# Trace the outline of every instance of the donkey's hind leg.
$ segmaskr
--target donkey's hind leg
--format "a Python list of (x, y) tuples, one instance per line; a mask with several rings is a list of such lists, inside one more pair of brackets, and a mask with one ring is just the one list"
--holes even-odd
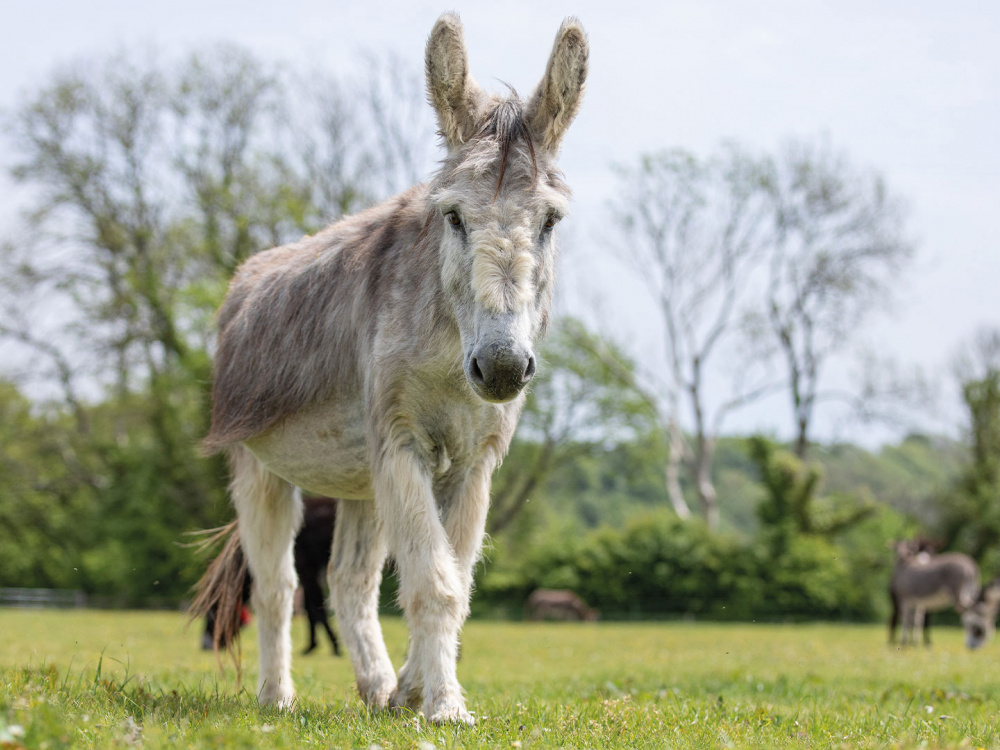
[(294, 539), (302, 520), (302, 503), (298, 490), (266, 469), (247, 449), (238, 446), (231, 454), (232, 478), (230, 490), (237, 513), (241, 541), (253, 579), (252, 599), (258, 622), (259, 660), (258, 698), (261, 704), (290, 708), (295, 698), (291, 674), (291, 622), (294, 594), (297, 584), (293, 554)]
[[(328, 580), (333, 607), (339, 621), (341, 634), (354, 667), (359, 693), (366, 704), (373, 708), (385, 708), (396, 688), (396, 677), (385, 646), (378, 618), (379, 593), (386, 551), (372, 501), (340, 500), (328, 573)], [(331, 632), (335, 650), (336, 641)]]

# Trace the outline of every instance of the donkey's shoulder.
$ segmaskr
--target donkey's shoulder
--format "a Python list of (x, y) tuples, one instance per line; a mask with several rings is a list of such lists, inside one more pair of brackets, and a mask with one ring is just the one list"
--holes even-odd
[(330, 292), (332, 286), (346, 285), (353, 289), (366, 285), (365, 277), (378, 277), (379, 273), (373, 273), (372, 265), (398, 245), (404, 246), (415, 241), (423, 225), (426, 212), (427, 186), (418, 185), (392, 198), (335, 222), (314, 235), (307, 235), (291, 243), (261, 251), (249, 257), (236, 271), (230, 283), (229, 290), (219, 313), (218, 326), (220, 330), (253, 299), (265, 297), (272, 306), (283, 290), (298, 290), (304, 286), (321, 285)]
[(238, 269), (218, 316), (219, 343), (215, 360), (212, 425), (204, 445), (209, 452), (262, 433), (279, 421), (311, 403), (325, 399), (334, 385), (345, 388), (359, 379), (358, 365), (377, 307), (392, 297), (385, 288), (400, 272), (395, 261), (416, 244), (426, 222), (426, 188), (418, 186), (386, 202), (334, 224), (316, 235), (253, 255)]

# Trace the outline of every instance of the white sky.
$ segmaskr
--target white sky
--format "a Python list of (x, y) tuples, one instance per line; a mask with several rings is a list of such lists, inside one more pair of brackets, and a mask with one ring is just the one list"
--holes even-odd
[[(788, 136), (815, 138), (825, 134), (857, 164), (877, 168), (910, 206), (909, 230), (920, 248), (911, 272), (903, 279), (895, 311), (865, 333), (866, 344), (906, 365), (916, 365), (942, 377), (946, 396), (954, 392), (946, 371), (956, 346), (981, 325), (1000, 323), (1000, 3), (850, 0), (615, 2), (529, 2), (521, 0), (448, 6), (417, 0), (369, 0), (365, 2), (172, 0), (168, 3), (103, 0), (7, 0), (0, 18), (0, 108), (13, 107), (19, 95), (43, 84), (55, 65), (151, 45), (165, 52), (183, 52), (216, 41), (236, 41), (271, 59), (347, 68), (358, 50), (392, 50), (420, 71), (426, 35), (442, 10), (458, 9), (464, 22), (473, 75), (488, 88), (509, 82), (525, 96), (540, 78), (557, 26), (565, 15), (578, 15), (591, 37), (591, 72), (584, 106), (564, 145), (562, 163), (577, 200), (565, 237), (584, 247), (608, 219), (603, 207), (612, 188), (611, 163), (632, 161), (641, 151), (680, 146), (705, 155), (728, 137), (760, 149), (773, 149)], [(636, 283), (606, 267), (598, 276), (570, 266), (561, 283), (570, 310), (595, 294), (601, 296), (613, 322), (638, 346), (654, 337), (646, 329)], [(726, 425), (735, 430), (768, 429), (788, 434), (785, 402), (773, 400)], [(872, 431), (843, 427), (831, 414), (819, 420), (820, 436), (871, 441)], [(7, 178), (0, 178), (0, 234), (10, 227), (19, 197)], [(944, 420), (957, 426), (962, 412), (951, 402)], [(594, 258), (600, 251), (587, 246), (585, 257)]]

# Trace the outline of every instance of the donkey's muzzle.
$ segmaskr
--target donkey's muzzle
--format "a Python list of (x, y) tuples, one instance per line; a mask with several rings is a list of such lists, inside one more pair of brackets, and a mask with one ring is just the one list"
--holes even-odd
[(502, 344), (494, 343), (477, 348), (466, 365), (466, 374), (469, 381), (479, 396), (485, 400), (500, 403), (508, 401), (518, 395), (534, 376), (536, 368), (535, 358), (531, 352), (519, 352)]

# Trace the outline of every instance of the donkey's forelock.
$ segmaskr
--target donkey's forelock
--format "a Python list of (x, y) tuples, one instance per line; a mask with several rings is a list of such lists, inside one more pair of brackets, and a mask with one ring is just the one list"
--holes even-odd
[(505, 176), (528, 177), (532, 183), (537, 179), (539, 166), (532, 137), (524, 116), (524, 105), (513, 90), (507, 98), (494, 97), (477, 132), (460, 148), (452, 151), (443, 163), (442, 176), (448, 181), (469, 178), (477, 182), (493, 178), (493, 197), (499, 194)]
[(523, 115), (523, 106), (512, 89), (511, 96), (498, 104), (492, 111), (483, 128), (484, 136), (493, 138), (499, 147), (499, 170), (495, 195), (499, 194), (510, 157), (511, 147), (516, 143), (524, 144), (527, 148), (532, 170), (532, 182), (537, 179), (538, 165), (531, 133)]
[(525, 105), (512, 89), (506, 98), (495, 96), (478, 131), (461, 147), (450, 152), (443, 162), (433, 186), (433, 201), (442, 206), (467, 204), (470, 199), (478, 203), (496, 201), (505, 185), (520, 193), (522, 201), (538, 203), (534, 208), (541, 212), (552, 210), (561, 217), (568, 211), (570, 191), (560, 171), (555, 168), (549, 155), (537, 150), (525, 113)]

